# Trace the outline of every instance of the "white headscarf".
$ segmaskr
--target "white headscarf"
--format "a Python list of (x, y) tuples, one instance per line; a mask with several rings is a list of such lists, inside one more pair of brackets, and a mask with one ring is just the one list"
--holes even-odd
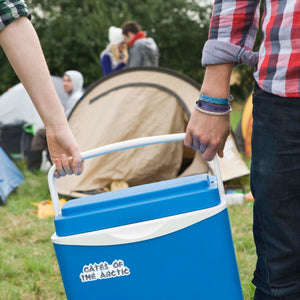
[(66, 111), (65, 111), (67, 118), (71, 112), (78, 101), (79, 101), (83, 94), (84, 93), (83, 86), (84, 81), (83, 76), (81, 73), (75, 70), (71, 70), (67, 71), (63, 74), (69, 76), (71, 80), (73, 85), (73, 89), (71, 93), (67, 102), (67, 103)]

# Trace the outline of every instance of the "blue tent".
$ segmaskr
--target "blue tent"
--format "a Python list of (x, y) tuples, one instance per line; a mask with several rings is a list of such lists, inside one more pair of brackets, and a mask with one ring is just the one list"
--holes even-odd
[(16, 188), (24, 181), (24, 179), (22, 175), (18, 169), (12, 161), (8, 155), (0, 145), (0, 204), (3, 204), (2, 205), (6, 203), (6, 197)]

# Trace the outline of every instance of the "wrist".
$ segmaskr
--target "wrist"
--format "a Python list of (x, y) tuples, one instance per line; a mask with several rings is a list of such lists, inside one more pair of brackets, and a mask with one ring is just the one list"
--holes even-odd
[(234, 64), (221, 64), (217, 65), (207, 65), (204, 78), (201, 88), (201, 93), (212, 97), (223, 98), (228, 98), (230, 91), (230, 79), (232, 71)]
[(201, 93), (199, 97), (199, 101), (208, 103), (212, 104), (221, 105), (228, 105), (233, 99), (232, 95), (229, 95), (229, 97), (223, 98), (209, 96), (202, 93)]

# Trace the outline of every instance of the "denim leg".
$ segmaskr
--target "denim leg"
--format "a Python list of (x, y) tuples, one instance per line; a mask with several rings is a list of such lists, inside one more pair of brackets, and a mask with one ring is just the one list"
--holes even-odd
[(254, 297), (255, 300), (299, 300), (300, 298), (300, 293), (294, 294), (288, 295), (290, 296), (276, 297), (264, 294), (260, 290), (256, 289)]
[(259, 291), (256, 294), (254, 299), (261, 300), (260, 291), (269, 296), (264, 299), (280, 299), (299, 300), (300, 286), (300, 99), (279, 97), (262, 91), (256, 86), (256, 94), (253, 98), (253, 125), (252, 148), (251, 177), (251, 189), (255, 199), (254, 208), (253, 231), (257, 254), (257, 263), (253, 281)]

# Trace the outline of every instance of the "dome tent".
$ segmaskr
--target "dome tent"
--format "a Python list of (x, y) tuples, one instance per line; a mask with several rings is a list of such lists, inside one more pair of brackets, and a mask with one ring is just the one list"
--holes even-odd
[[(82, 99), (74, 109), (69, 118), (70, 127), (82, 151), (125, 140), (141, 137), (184, 132), (189, 118), (199, 94), (200, 85), (188, 77), (169, 69), (148, 67), (150, 68), (134, 68), (122, 70), (111, 74), (98, 80), (87, 89)], [(150, 146), (113, 153), (91, 159), (85, 162), (85, 172), (80, 176), (67, 176), (56, 181), (58, 192), (65, 195), (74, 196), (83, 196), (91, 191), (102, 189), (114, 181), (123, 180), (132, 186), (199, 173), (205, 173), (212, 168), (212, 164), (204, 162), (199, 154), (177, 142)], [(232, 136), (230, 136), (225, 147), (225, 158), (220, 160), (223, 180), (227, 180), (244, 175), (249, 174), (249, 170), (243, 162), (237, 150)], [(183, 162), (188, 161), (188, 166), (183, 167)]]
[(24, 178), (22, 174), (13, 162), (10, 157), (1, 143), (0, 144), (0, 205), (5, 205), (7, 196), (14, 190), (22, 183), (24, 182)]

